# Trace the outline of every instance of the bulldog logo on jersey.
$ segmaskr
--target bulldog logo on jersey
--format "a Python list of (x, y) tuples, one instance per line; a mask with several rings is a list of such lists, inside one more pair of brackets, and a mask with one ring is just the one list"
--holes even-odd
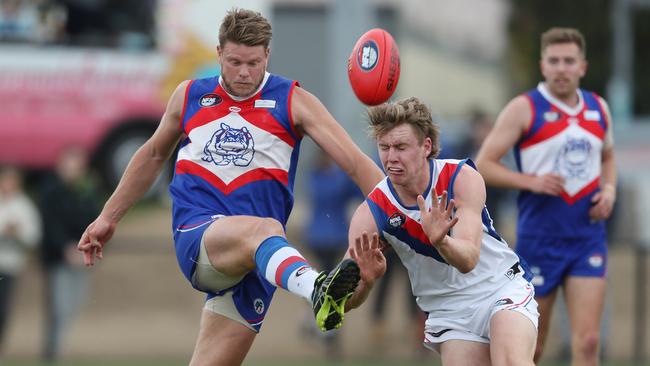
[(406, 219), (405, 215), (400, 212), (397, 212), (390, 216), (388, 223), (391, 227), (396, 228), (403, 226), (406, 221)]
[(233, 128), (225, 123), (221, 123), (221, 128), (214, 133), (204, 148), (204, 155), (201, 160), (208, 162), (212, 162), (216, 165), (221, 166), (226, 166), (230, 164), (242, 167), (248, 166), (251, 162), (255, 153), (253, 137), (247, 128), (243, 127), (239, 129)]
[(589, 168), (591, 165), (591, 154), (592, 146), (589, 140), (585, 138), (569, 138), (561, 149), (554, 163), (554, 171), (556, 172), (568, 180), (573, 179), (578, 179), (583, 180), (589, 178)]

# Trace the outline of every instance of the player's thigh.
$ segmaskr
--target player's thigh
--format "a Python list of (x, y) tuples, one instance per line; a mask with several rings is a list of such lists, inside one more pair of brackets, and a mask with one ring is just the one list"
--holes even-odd
[(533, 365), (533, 357), (536, 345), (537, 330), (532, 321), (524, 315), (516, 311), (510, 310), (501, 310), (494, 314), (491, 319), (490, 324), (490, 349), (492, 364), (493, 366), (512, 365)]
[(576, 332), (580, 333), (587, 332), (597, 332), (600, 327), (600, 322), (604, 306), (606, 287), (606, 279), (597, 277), (577, 277), (571, 276), (566, 279), (565, 283), (564, 294), (572, 329)]
[(443, 342), (440, 346), (439, 350), (443, 366), (485, 366), (490, 364), (489, 344), (485, 343), (470, 341), (453, 339)]
[(204, 310), (201, 317), (199, 333), (190, 365), (191, 366), (216, 365), (240, 365), (246, 356), (254, 340), (257, 333), (242, 324), (218, 314)]
[(254, 257), (257, 247), (266, 239), (273, 236), (285, 236), (282, 224), (275, 219), (250, 216), (227, 216), (214, 221), (206, 230), (203, 237), (203, 241), (209, 260), (215, 269), (228, 275), (242, 275), (255, 267)]
[(558, 291), (556, 289), (544, 296), (535, 296), (535, 299), (538, 305), (538, 311), (540, 315), (538, 323), (538, 327), (539, 341), (544, 342), (550, 326), (550, 322), (552, 315), (552, 313), (557, 296)]

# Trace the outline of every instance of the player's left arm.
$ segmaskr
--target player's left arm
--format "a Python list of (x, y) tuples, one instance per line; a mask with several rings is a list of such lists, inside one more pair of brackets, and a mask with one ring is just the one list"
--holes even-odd
[(292, 96), (291, 109), (296, 127), (314, 140), (354, 181), (362, 191), (364, 195), (368, 194), (383, 177), (383, 174), (377, 165), (366, 155), (361, 151), (348, 134), (333, 117), (317, 97), (302, 88), (296, 87)]
[[(432, 189), (432, 208), (426, 209), (422, 195), (418, 197), (418, 205), (420, 209), (422, 226), (430, 241), (447, 263), (453, 266), (463, 273), (467, 273), (474, 269), (479, 260), (482, 234), (482, 224), (481, 213), (485, 203), (486, 195), (485, 184), (480, 174), (475, 170), (467, 166), (462, 166), (454, 184), (454, 196), (445, 207), (447, 192), (443, 193), (439, 201), (434, 189)], [(451, 235), (446, 234), (451, 230)]]
[(386, 272), (386, 260), (382, 252), (382, 245), (380, 242), (378, 230), (367, 202), (363, 202), (356, 210), (351, 220), (348, 238), (349, 240), (349, 248), (345, 258), (351, 257), (356, 261), (360, 268), (360, 280), (353, 294), (346, 303), (345, 308), (346, 312), (360, 306), (367, 298), (376, 281)]
[(611, 214), (616, 198), (617, 172), (615, 163), (614, 150), (613, 128), (611, 114), (605, 100), (599, 97), (600, 102), (606, 114), (608, 124), (602, 152), (601, 169), (601, 190), (592, 197), (592, 206), (589, 212), (590, 219), (597, 221), (607, 219)]

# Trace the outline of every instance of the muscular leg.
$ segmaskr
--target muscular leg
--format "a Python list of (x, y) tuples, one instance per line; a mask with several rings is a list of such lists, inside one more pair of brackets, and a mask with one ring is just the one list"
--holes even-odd
[(199, 334), (191, 361), (190, 366), (234, 365), (240, 365), (243, 361), (251, 346), (257, 333), (237, 322), (210, 311), (204, 310), (201, 317)]
[(534, 366), (533, 357), (535, 351), (536, 339), (537, 333), (534, 324), (522, 314), (515, 311), (507, 310), (500, 310), (492, 318), (490, 324), (490, 336), (491, 340), (490, 349), (490, 356), (493, 366), (525, 366), (527, 365)]
[(535, 299), (538, 304), (539, 318), (537, 342), (534, 358), (534, 362), (537, 364), (541, 358), (544, 349), (546, 337), (548, 333), (553, 308), (557, 295), (557, 288), (550, 293), (544, 296), (536, 296)]
[(220, 218), (211, 224), (204, 234), (204, 243), (210, 261), (216, 270), (229, 276), (241, 276), (256, 268), (255, 257), (256, 250), (265, 239), (274, 236), (285, 237), (284, 229), (277, 220), (250, 216), (231, 216)]
[(443, 342), (440, 346), (440, 353), (443, 366), (483, 366), (490, 365), (490, 356), (489, 345), (485, 343), (461, 340), (451, 340)]
[(572, 330), (572, 365), (576, 366), (599, 365), (600, 334), (599, 333), (606, 289), (606, 282), (604, 278), (586, 277), (569, 277), (566, 281), (564, 293), (567, 305), (568, 312)]

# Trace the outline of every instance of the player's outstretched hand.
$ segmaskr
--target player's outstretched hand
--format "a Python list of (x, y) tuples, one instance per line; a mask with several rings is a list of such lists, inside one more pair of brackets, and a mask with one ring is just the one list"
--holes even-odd
[(378, 235), (375, 231), (369, 238), (368, 232), (363, 232), (361, 236), (355, 239), (355, 246), (349, 250), (350, 257), (356, 261), (360, 268), (360, 275), (362, 280), (368, 284), (372, 284), (386, 272), (386, 260), (382, 252)]
[(83, 252), (83, 261), (86, 266), (93, 266), (96, 258), (101, 260), (103, 257), (103, 247), (112, 237), (116, 228), (116, 224), (99, 216), (96, 220), (89, 225), (84, 232), (77, 246), (78, 250)]
[(458, 221), (458, 217), (452, 217), (453, 209), (455, 205), (453, 198), (447, 203), (448, 191), (443, 191), (440, 199), (434, 189), (431, 190), (432, 204), (431, 208), (426, 209), (426, 204), (422, 195), (418, 195), (417, 202), (420, 212), (421, 220), (421, 224), (424, 232), (435, 247), (440, 241), (444, 239), (449, 231)]

